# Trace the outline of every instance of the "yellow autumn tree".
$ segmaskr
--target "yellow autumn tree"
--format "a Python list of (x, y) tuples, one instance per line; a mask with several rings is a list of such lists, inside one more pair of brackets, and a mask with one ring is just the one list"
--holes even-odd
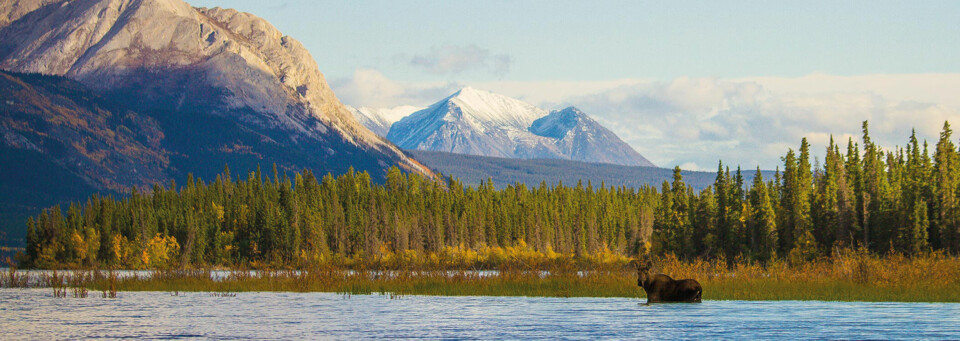
[(174, 236), (169, 236), (163, 237), (158, 233), (155, 237), (148, 241), (145, 250), (142, 251), (143, 264), (148, 268), (156, 269), (157, 268), (165, 268), (173, 266), (176, 259), (180, 251), (180, 247)]

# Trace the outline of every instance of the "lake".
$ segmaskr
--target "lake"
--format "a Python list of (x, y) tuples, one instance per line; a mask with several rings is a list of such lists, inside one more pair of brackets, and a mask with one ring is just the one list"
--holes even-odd
[(154, 338), (267, 339), (380, 339), (388, 338), (505, 339), (637, 339), (642, 338), (819, 339), (960, 339), (960, 303), (871, 303), (802, 301), (707, 301), (701, 304), (667, 304), (643, 305), (644, 299), (616, 298), (455, 297), (358, 295), (346, 296), (330, 293), (242, 292), (230, 297), (218, 297), (208, 293), (124, 292), (114, 299), (99, 297), (100, 292), (90, 292), (89, 298), (54, 298), (51, 289), (0, 289), (0, 339)]

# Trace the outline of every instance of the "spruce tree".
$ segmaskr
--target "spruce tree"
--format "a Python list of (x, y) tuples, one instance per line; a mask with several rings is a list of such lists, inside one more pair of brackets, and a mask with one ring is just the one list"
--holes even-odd
[(937, 201), (937, 219), (936, 224), (938, 228), (940, 247), (953, 252), (960, 250), (957, 239), (958, 228), (960, 228), (960, 211), (960, 204), (958, 204), (957, 191), (960, 180), (958, 173), (960, 169), (960, 158), (952, 141), (952, 131), (949, 124), (945, 122), (934, 156), (936, 179), (935, 193)]

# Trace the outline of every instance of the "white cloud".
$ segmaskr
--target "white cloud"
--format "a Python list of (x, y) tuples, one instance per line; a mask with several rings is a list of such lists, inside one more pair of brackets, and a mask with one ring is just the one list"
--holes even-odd
[(704, 169), (700, 167), (695, 163), (691, 162), (687, 162), (678, 166), (683, 170), (700, 171), (710, 171), (715, 169)]
[(415, 55), (409, 60), (409, 64), (419, 68), (428, 73), (437, 74), (457, 74), (469, 70), (486, 70), (496, 75), (501, 76), (505, 75), (509, 70), (512, 60), (511, 56), (504, 54), (493, 54), (487, 49), (472, 45), (461, 46), (449, 44), (445, 44), (441, 46), (432, 48), (428, 53)]
[(400, 82), (389, 79), (377, 70), (367, 69), (357, 69), (352, 78), (337, 79), (330, 82), (331, 86), (341, 101), (345, 103), (356, 107), (365, 106), (375, 108), (391, 108), (404, 105), (410, 105), (420, 107), (424, 107), (450, 95), (464, 85), (455, 83), (433, 82)]
[(596, 93), (624, 85), (633, 84), (640, 82), (647, 82), (651, 80), (625, 79), (619, 80), (597, 81), (501, 81), (473, 83), (471, 86), (515, 98), (547, 108), (557, 106), (567, 98), (587, 94)]
[[(776, 168), (787, 148), (798, 148), (801, 137), (806, 137), (813, 145), (813, 152), (821, 157), (831, 134), (845, 147), (848, 137), (859, 142), (861, 122), (869, 119), (872, 139), (886, 148), (905, 144), (912, 128), (916, 128), (919, 137), (935, 143), (944, 120), (960, 122), (960, 96), (955, 96), (955, 89), (960, 88), (960, 74), (837, 76), (819, 74), (794, 78), (759, 78), (737, 79), (681, 78), (670, 81), (627, 79), (604, 81), (540, 81), (532, 82), (502, 81), (469, 84), (475, 87), (521, 99), (548, 109), (572, 104), (595, 118), (656, 164), (665, 167), (682, 165), (713, 170), (718, 160), (752, 169), (758, 165), (765, 169)], [(352, 79), (333, 83), (335, 91), (349, 104), (388, 107), (405, 104), (424, 106), (444, 98), (463, 85), (452, 83), (408, 83), (391, 81), (375, 70), (359, 70)]]
[(768, 90), (780, 93), (810, 94), (847, 93), (874, 93), (891, 100), (935, 103), (955, 107), (960, 107), (960, 96), (956, 95), (956, 89), (960, 88), (960, 74), (913, 74), (838, 76), (822, 74), (812, 74), (805, 76), (793, 78), (779, 77), (758, 77), (739, 79), (733, 81), (750, 81), (760, 83)]
[(714, 164), (721, 159), (727, 164), (752, 168), (757, 165), (769, 169), (776, 167), (787, 148), (797, 148), (802, 137), (806, 137), (813, 145), (813, 153), (820, 156), (831, 134), (843, 144), (849, 136), (859, 141), (861, 121), (870, 120), (872, 138), (882, 146), (904, 145), (912, 127), (922, 138), (935, 139), (944, 120), (960, 120), (960, 110), (938, 103), (897, 100), (869, 92), (853, 92), (784, 93), (771, 91), (758, 81), (734, 81), (711, 79), (680, 79), (668, 82), (654, 82), (623, 86), (598, 93), (568, 98), (567, 103), (578, 106), (587, 113), (604, 118), (603, 122), (617, 122), (607, 126), (659, 166), (691, 163), (700, 165)]

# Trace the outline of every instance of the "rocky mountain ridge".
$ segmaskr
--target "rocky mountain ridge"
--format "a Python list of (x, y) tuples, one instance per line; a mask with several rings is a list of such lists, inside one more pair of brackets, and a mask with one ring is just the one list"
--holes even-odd
[[(211, 114), (234, 119), (253, 128), (289, 132), (289, 140), (276, 142), (295, 144), (305, 141), (349, 145), (359, 153), (369, 153), (386, 164), (394, 163), (413, 171), (429, 172), (394, 146), (362, 126), (331, 91), (314, 60), (298, 41), (283, 34), (263, 19), (231, 9), (213, 8), (194, 8), (179, 0), (12, 0), (0, 6), (0, 69), (17, 72), (64, 76), (76, 80), (105, 95), (138, 93), (141, 103), (165, 110), (200, 108)], [(318, 150), (321, 157), (340, 152), (336, 149)]]
[(408, 172), (433, 173), (386, 139), (366, 129), (334, 95), (309, 52), (300, 43), (254, 15), (223, 8), (195, 8), (180, 0), (0, 0), (0, 86), (4, 87), (0, 111), (0, 158), (6, 167), (0, 181), (0, 246), (10, 239), (22, 240), (26, 216), (36, 214), (38, 209), (85, 199), (94, 193), (123, 196), (134, 186), (145, 190), (155, 184), (182, 183), (191, 177), (210, 182), (228, 165), (233, 174), (245, 175), (261, 167), (290, 173), (308, 169), (319, 176), (344, 173), (351, 168), (369, 172), (374, 181), (384, 181), (388, 167), (397, 166)]

